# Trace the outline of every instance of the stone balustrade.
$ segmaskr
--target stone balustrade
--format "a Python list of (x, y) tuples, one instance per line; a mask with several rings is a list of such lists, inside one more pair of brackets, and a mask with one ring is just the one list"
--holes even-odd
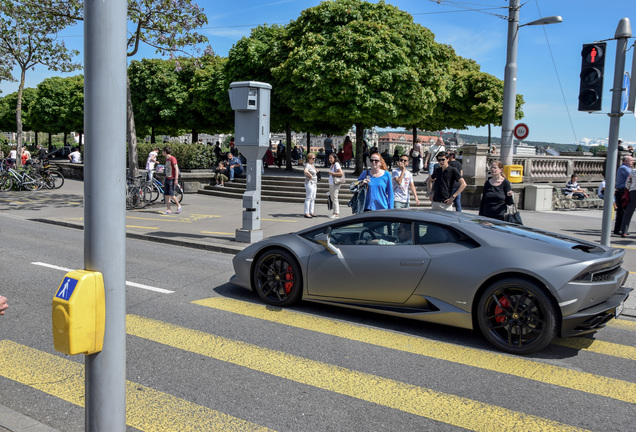
[[(582, 152), (571, 152), (566, 155), (559, 156), (543, 155), (513, 155), (513, 165), (519, 165), (523, 167), (523, 183), (513, 183), (513, 189), (518, 196), (519, 203), (523, 203), (525, 186), (529, 184), (544, 183), (552, 184), (556, 187), (564, 187), (572, 174), (577, 174), (579, 183), (583, 187), (595, 189), (604, 178), (605, 166), (605, 153), (598, 156), (587, 155)], [(494, 160), (498, 160), (497, 155), (488, 154), (488, 145), (465, 145), (461, 147), (464, 177), (468, 185), (462, 196), (462, 204), (466, 206), (478, 206), (483, 189), (483, 185), (488, 178), (489, 174), (488, 168)]]

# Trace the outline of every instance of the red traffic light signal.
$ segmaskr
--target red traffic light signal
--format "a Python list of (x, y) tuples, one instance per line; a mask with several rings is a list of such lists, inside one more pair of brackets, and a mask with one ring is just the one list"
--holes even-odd
[(581, 53), (582, 61), (580, 79), (579, 105), (578, 110), (590, 112), (595, 111), (600, 111), (602, 106), (602, 96), (604, 69), (606, 46), (605, 42), (590, 44), (584, 44)]

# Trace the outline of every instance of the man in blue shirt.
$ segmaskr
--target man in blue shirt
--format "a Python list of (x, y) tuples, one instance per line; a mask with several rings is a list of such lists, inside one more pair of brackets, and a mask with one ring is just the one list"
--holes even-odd
[(615, 205), (616, 203), (616, 214), (614, 230), (614, 234), (618, 235), (622, 235), (621, 229), (623, 218), (624, 210), (623, 195), (625, 191), (625, 184), (628, 176), (631, 174), (633, 162), (633, 157), (628, 155), (623, 158), (622, 164), (618, 169), (616, 176)]
[(227, 167), (230, 173), (230, 177), (229, 181), (234, 181), (235, 175), (239, 175), (243, 173), (243, 166), (239, 157), (235, 156), (229, 151), (227, 154), (228, 161), (228, 165)]

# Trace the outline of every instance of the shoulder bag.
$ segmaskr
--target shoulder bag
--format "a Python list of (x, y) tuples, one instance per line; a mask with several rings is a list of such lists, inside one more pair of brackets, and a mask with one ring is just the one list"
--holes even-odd
[(344, 172), (342, 172), (342, 176), (332, 176), (334, 185), (341, 185), (345, 183), (345, 177)]
[(522, 225), (523, 225), (523, 223), (519, 212), (513, 198), (513, 204), (507, 206), (507, 210), (505, 214), (504, 215), (504, 221), (515, 224)]

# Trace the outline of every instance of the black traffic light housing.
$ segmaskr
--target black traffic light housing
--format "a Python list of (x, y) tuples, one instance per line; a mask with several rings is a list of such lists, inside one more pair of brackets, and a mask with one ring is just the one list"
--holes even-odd
[(579, 103), (578, 110), (587, 112), (600, 111), (602, 106), (602, 98), (606, 43), (601, 41), (600, 43), (584, 44), (581, 52), (582, 60), (580, 79)]

